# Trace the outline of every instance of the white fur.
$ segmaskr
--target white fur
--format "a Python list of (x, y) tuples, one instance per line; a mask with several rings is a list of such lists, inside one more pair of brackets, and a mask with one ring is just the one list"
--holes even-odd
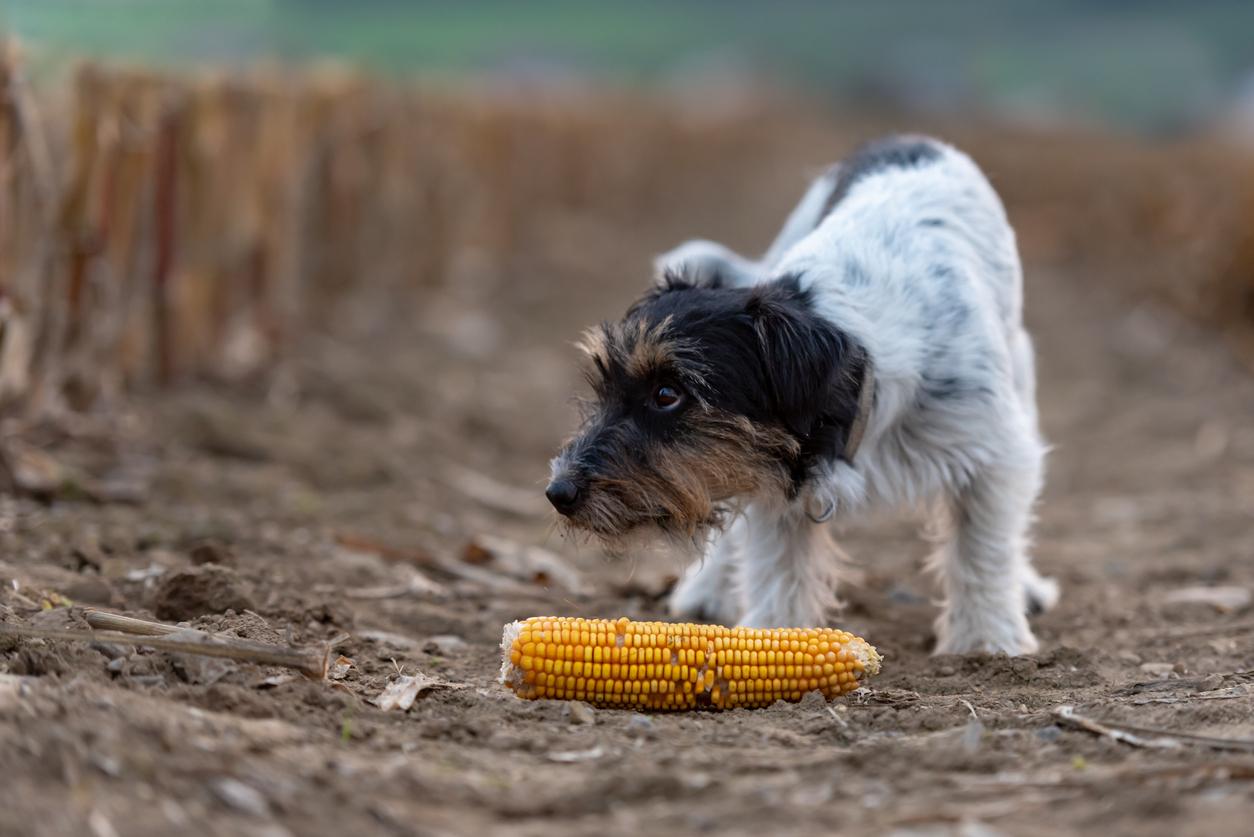
[(1045, 608), (1057, 601), (1057, 585), (1033, 571), (1026, 552), (1032, 508), (1041, 487), (1045, 446), (1038, 430), (1032, 344), (1021, 323), (1022, 281), (1014, 235), (997, 196), (975, 164), (958, 150), (936, 141), (939, 158), (916, 166), (889, 167), (864, 175), (816, 227), (836, 177), (831, 171), (813, 183), (762, 260), (754, 263), (713, 242), (692, 241), (658, 259), (658, 270), (677, 271), (696, 281), (718, 274), (728, 284), (749, 285), (792, 273), (811, 294), (817, 311), (864, 347), (874, 363), (875, 400), (862, 444), (852, 464), (836, 460), (791, 504), (777, 497), (743, 498), (743, 520), (712, 539), (703, 563), (686, 575), (670, 601), (676, 615), (738, 615), (741, 624), (785, 626), (819, 625), (835, 601), (834, 546), (804, 512), (806, 502), (835, 500), (838, 515), (851, 515), (870, 504), (904, 506), (937, 500), (948, 518), (948, 539), (932, 560), (946, 598), (937, 625), (937, 653), (999, 652), (1030, 653), (1038, 647), (1025, 615), (1028, 595)]

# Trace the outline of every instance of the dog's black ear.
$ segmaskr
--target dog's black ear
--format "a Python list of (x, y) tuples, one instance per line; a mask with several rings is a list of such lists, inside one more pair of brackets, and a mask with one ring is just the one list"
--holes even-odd
[(855, 349), (845, 334), (814, 311), (809, 293), (801, 289), (797, 276), (788, 276), (758, 286), (749, 297), (746, 312), (753, 321), (770, 402), (769, 407), (776, 420), (801, 441), (804, 455), (837, 455), (841, 452), (847, 430), (857, 415), (858, 379), (851, 368)]

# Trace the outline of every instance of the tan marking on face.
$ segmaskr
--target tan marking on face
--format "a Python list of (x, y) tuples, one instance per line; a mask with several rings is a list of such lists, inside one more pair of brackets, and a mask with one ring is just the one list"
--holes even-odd
[(702, 485), (711, 502), (718, 502), (753, 493), (766, 487), (784, 489), (787, 483), (787, 473), (783, 463), (795, 457), (799, 450), (799, 444), (795, 438), (783, 431), (755, 423), (742, 416), (707, 408), (690, 419), (694, 431), (691, 440), (669, 452), (668, 459), (677, 462), (670, 470), (682, 470), (694, 476)]
[(591, 360), (598, 361), (608, 365), (609, 359), (609, 336), (604, 328), (599, 326), (585, 330), (575, 345), (582, 352)]
[(642, 322), (636, 324), (634, 328), (624, 328), (619, 334), (618, 343), (625, 358), (625, 367), (628, 374), (639, 381), (653, 379), (661, 370), (666, 370), (693, 388), (703, 387), (706, 381), (704, 366), (700, 360), (696, 344), (690, 340), (672, 334), (672, 317), (667, 318), (651, 327)]
[(763, 490), (787, 490), (789, 476), (785, 461), (797, 454), (798, 442), (786, 432), (756, 424), (743, 417), (705, 408), (689, 417), (695, 431), (684, 445), (660, 445), (641, 456), (621, 455), (612, 471), (593, 479), (586, 504), (568, 525), (588, 531), (610, 543), (643, 524), (654, 523), (667, 533), (689, 539), (697, 538), (707, 529), (719, 525), (717, 504)]
[(668, 317), (651, 327), (644, 321), (639, 321), (629, 333), (624, 335), (626, 352), (626, 372), (633, 378), (644, 379), (654, 375), (658, 370), (674, 363), (677, 343), (667, 336), (672, 320)]

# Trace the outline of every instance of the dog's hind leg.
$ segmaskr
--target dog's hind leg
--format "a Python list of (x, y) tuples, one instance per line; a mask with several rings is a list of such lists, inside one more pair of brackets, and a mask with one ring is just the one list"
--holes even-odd
[(747, 608), (739, 624), (749, 627), (812, 627), (825, 625), (830, 611), (837, 605), (836, 594), (840, 551), (831, 538), (825, 525), (813, 523), (798, 503), (794, 502), (783, 508), (774, 505), (752, 506), (746, 512), (746, 533), (743, 553), (740, 558), (738, 581)]
[(982, 469), (956, 497), (951, 498), (952, 530), (950, 540), (935, 557), (945, 595), (943, 610), (937, 622), (937, 653), (1004, 652), (1013, 655), (1034, 652), (1039, 647), (1026, 619), (1030, 580), (1044, 581), (1031, 568), (1027, 554), (1027, 534), (1033, 504), (1040, 488), (1041, 446), (1025, 432), (1019, 452), (1001, 458)]
[(726, 625), (735, 624), (743, 611), (743, 605), (735, 577), (735, 569), (742, 548), (744, 517), (736, 517), (724, 531), (713, 533), (701, 559), (690, 565), (671, 593), (669, 600), (669, 611), (674, 617), (713, 622)]
[[(1011, 336), (1010, 342), (1015, 388), (1033, 433), (1039, 435), (1036, 396), (1035, 359), (1032, 341), (1025, 329), (1019, 327)], [(1032, 616), (1051, 609), (1058, 601), (1061, 592), (1056, 580), (1040, 575), (1029, 562), (1024, 574), (1027, 613)]]
[(1037, 425), (1035, 354), (1030, 335), (1021, 326), (1010, 335), (1010, 344), (1013, 375), (1016, 392), (1023, 407), (1028, 416), (1033, 427)]

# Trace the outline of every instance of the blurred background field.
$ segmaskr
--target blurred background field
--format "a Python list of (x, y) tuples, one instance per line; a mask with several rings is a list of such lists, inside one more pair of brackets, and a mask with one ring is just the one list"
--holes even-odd
[[(11, 3), (5, 16), (14, 41), (7, 127), (11, 152), (6, 287), (16, 305), (6, 373), (0, 372), (0, 397), (25, 389), (56, 401), (68, 388), (82, 405), (133, 380), (265, 366), (307, 325), (371, 327), (371, 317), (398, 313), (392, 297), (417, 286), (461, 284), (453, 274), (472, 263), (495, 270), (536, 250), (524, 241), (549, 214), (577, 213), (618, 225), (666, 210), (699, 219), (678, 197), (734, 199), (797, 183), (859, 138), (903, 123), (932, 129), (975, 150), (1013, 207), (1030, 257), (1080, 261), (1126, 276), (1220, 330), (1245, 355), (1252, 312), (1249, 148), (1254, 138), (1248, 4), (1000, 4), (995, 14), (979, 3), (802, 4), (775, 11), (756, 4), (587, 4), (509, 4), (238, 2), (222, 4), (48, 1)], [(57, 354), (82, 356), (49, 371)]]
[[(0, 20), (0, 598), (0, 622), (77, 629), (91, 605), (271, 643), (315, 644), (348, 633), (334, 678), (316, 684), (248, 663), (209, 667), (177, 653), (32, 640), (0, 644), (0, 797), (20, 833), (317, 833), (331, 830), (398, 833), (826, 833), (851, 817), (873, 833), (1108, 831), (1238, 833), (1248, 820), (1254, 764), (1240, 752), (1138, 750), (1054, 726), (1050, 711), (1067, 702), (1094, 716), (1241, 741), (1253, 738), (1250, 533), (1254, 478), (1254, 5), (1245, 2), (433, 3), (270, 0), (7, 0)], [(1004, 198), (1026, 262), (1028, 323), (1038, 344), (1044, 433), (1055, 446), (1036, 536), (1038, 563), (1065, 586), (1064, 604), (1037, 624), (1046, 651), (1028, 660), (929, 658), (932, 589), (913, 518), (851, 522), (838, 533), (857, 563), (841, 620), (889, 655), (885, 675), (860, 702), (700, 717), (658, 718), (520, 704), (493, 685), (501, 623), (539, 613), (659, 618), (681, 558), (645, 548), (620, 561), (553, 535), (542, 492), (548, 459), (573, 423), (580, 378), (572, 342), (586, 325), (615, 316), (648, 284), (651, 256), (689, 237), (712, 237), (750, 254), (764, 248), (811, 176), (864, 140), (892, 130), (935, 132), (973, 154)], [(406, 713), (378, 708), (381, 691), (415, 672), (437, 678)]]
[(54, 58), (119, 57), (172, 66), (215, 65), (259, 59), (340, 60), (394, 75), (434, 74), (453, 79), (484, 73), (530, 76), (555, 82), (685, 83), (695, 78), (727, 83), (760, 77), (827, 96), (878, 107), (908, 105), (941, 112), (961, 108), (1006, 113), (1028, 119), (1079, 118), (1149, 130), (1176, 130), (1216, 116), (1232, 105), (1249, 107), (1254, 88), (1250, 67), (1254, 9), (1240, 0), (1195, 3), (1016, 0), (1012, 2), (794, 2), (782, 4), (697, 1), (620, 3), (405, 2), (401, 0), (231, 0), (210, 4), (184, 0), (9, 0), (10, 26), (25, 37), (47, 44)]

